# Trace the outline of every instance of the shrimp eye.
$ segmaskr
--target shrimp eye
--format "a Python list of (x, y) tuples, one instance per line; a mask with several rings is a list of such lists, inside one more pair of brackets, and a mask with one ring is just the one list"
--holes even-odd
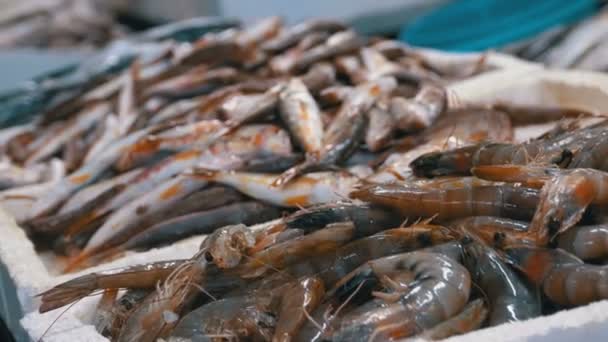
[(502, 232), (498, 232), (494, 234), (493, 238), (494, 242), (496, 245), (500, 245), (506, 238), (506, 234)]
[(564, 168), (568, 166), (572, 160), (574, 155), (573, 152), (568, 149), (564, 149), (560, 155), (559, 157), (553, 158), (555, 159), (551, 161), (555, 164), (556, 164), (561, 167)]
[(418, 239), (420, 244), (424, 246), (431, 245), (432, 243), (431, 235), (426, 233), (422, 234), (421, 234), (416, 238)]
[(205, 252), (204, 255), (205, 260), (208, 262), (213, 262), (214, 259), (212, 254), (209, 252)]
[(559, 219), (555, 218), (556, 217), (552, 217), (550, 218), (549, 219), (548, 225), (549, 233), (552, 235), (558, 231), (560, 227), (560, 223)]

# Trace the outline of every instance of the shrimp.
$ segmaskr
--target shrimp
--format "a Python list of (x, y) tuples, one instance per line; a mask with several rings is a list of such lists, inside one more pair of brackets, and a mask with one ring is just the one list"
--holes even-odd
[(474, 241), (464, 245), (464, 264), (471, 274), (472, 281), (478, 285), (486, 296), (489, 303), (489, 325), (493, 326), (509, 322), (530, 319), (541, 315), (541, 303), (535, 292), (511, 269), (502, 261), (500, 256), (492, 249)]
[(604, 133), (605, 134), (599, 134), (595, 139), (591, 139), (580, 148), (573, 153), (572, 161), (568, 164), (567, 168), (571, 169), (578, 168), (590, 168), (604, 171), (608, 171), (608, 163), (606, 163), (605, 157), (607, 152), (608, 140), (608, 134)]
[(270, 174), (262, 174), (233, 171), (216, 171), (197, 168), (191, 176), (212, 182), (215, 182), (230, 186), (255, 199), (283, 207), (294, 207), (307, 206), (335, 201), (342, 199), (353, 189), (359, 178), (348, 173), (342, 172), (321, 172), (308, 174), (297, 178), (290, 183), (281, 188), (274, 187), (273, 184), (276, 179), (276, 175)]
[(370, 235), (384, 229), (396, 227), (404, 221), (404, 217), (388, 209), (357, 203), (341, 201), (331, 203), (316, 205), (298, 211), (282, 219), (281, 223), (288, 229), (302, 229), (308, 232), (323, 228), (328, 224), (348, 221), (353, 222), (357, 232), (356, 236), (365, 236)]
[(223, 227), (218, 229), (206, 238), (201, 244), (199, 253), (203, 253), (206, 261), (211, 262), (220, 268), (233, 268), (240, 264), (242, 258), (246, 250), (253, 247), (256, 241), (253, 232), (247, 228), (244, 224), (237, 224)]
[(316, 155), (320, 153), (322, 147), (323, 127), (319, 109), (314, 99), (302, 81), (297, 78), (292, 78), (281, 92), (279, 96), (279, 103), (280, 113), (283, 120), (287, 125), (296, 140), (306, 153)]
[[(564, 232), (579, 222), (588, 206), (592, 204), (603, 206), (608, 204), (608, 173), (592, 169), (583, 169), (561, 170), (541, 167), (519, 166), (503, 166), (491, 167), (484, 167), (485, 174), (501, 175), (505, 169), (507, 175), (506, 180), (511, 181), (530, 176), (535, 182), (543, 184), (537, 209), (530, 225), (529, 232), (537, 235), (539, 240), (548, 240), (550, 234), (556, 235)], [(496, 172), (487, 170), (498, 170)]]
[(459, 148), (444, 152), (434, 152), (423, 155), (414, 160), (410, 165), (416, 175), (430, 177), (448, 175), (456, 175), (469, 174), (471, 168), (485, 165), (522, 164), (534, 163), (539, 164), (555, 164), (566, 168), (571, 163), (573, 151), (580, 151), (586, 143), (596, 141), (605, 135), (605, 123), (561, 134), (551, 138), (539, 140), (533, 140), (529, 142), (520, 144), (489, 143), (485, 142), (480, 144)]
[[(418, 328), (429, 328), (442, 322), (460, 312), (468, 302), (471, 282), (469, 274), (465, 268), (452, 259), (439, 254), (418, 251), (390, 256), (369, 261), (353, 271), (327, 292), (331, 294), (337, 290), (354, 288), (352, 283), (373, 277), (379, 280), (394, 291), (396, 302), (383, 304), (384, 299), (374, 299), (346, 314), (341, 320), (338, 328), (332, 335), (332, 340), (343, 340), (364, 339), (370, 341), (377, 340), (389, 340), (414, 335)], [(385, 298), (388, 293), (372, 292), (378, 298)]]
[(307, 320), (307, 314), (315, 310), (322, 300), (325, 290), (323, 282), (319, 278), (313, 277), (307, 277), (291, 285), (286, 289), (282, 298), (273, 337), (273, 342), (291, 341), (295, 338), (299, 330)]
[(538, 190), (507, 185), (450, 187), (446, 189), (435, 189), (416, 186), (406, 186), (395, 184), (383, 184), (377, 185), (365, 186), (350, 193), (349, 197), (372, 203), (398, 209), (402, 215), (413, 217), (431, 217), (435, 216), (439, 219), (450, 219), (469, 216), (482, 215), (500, 216), (525, 219), (529, 219), (533, 214), (539, 201), (539, 195)]
[(39, 294), (42, 302), (39, 308), (39, 312), (43, 313), (69, 304), (100, 290), (128, 288), (154, 288), (158, 283), (163, 281), (179, 266), (185, 262), (185, 260), (171, 260), (139, 265), (87, 274), (73, 279), (55, 286), (51, 289)]
[(129, 289), (117, 300), (110, 313), (108, 328), (101, 334), (113, 340), (117, 339), (120, 329), (130, 314), (139, 306), (146, 296), (150, 295), (151, 289)]
[(557, 247), (569, 252), (583, 260), (605, 260), (608, 256), (608, 225), (604, 224), (599, 224), (597, 225), (575, 226), (556, 237), (557, 243)]
[[(528, 222), (514, 220), (487, 216), (472, 217), (452, 222), (452, 224), (474, 234), (483, 240), (488, 244), (499, 248), (503, 248), (511, 246), (524, 245), (534, 246), (538, 244), (528, 232)], [(589, 225), (575, 226), (560, 234), (555, 237), (557, 247), (566, 251), (585, 261), (603, 260), (608, 258), (608, 226), (605, 224)]]
[(109, 333), (110, 326), (111, 322), (111, 314), (112, 308), (116, 300), (118, 293), (118, 289), (107, 289), (109, 290), (104, 290), (102, 296), (97, 305), (94, 319), (93, 320), (93, 324), (96, 330), (103, 335)]
[(276, 269), (281, 269), (298, 262), (304, 258), (336, 250), (337, 248), (353, 239), (355, 230), (352, 223), (348, 222), (344, 223), (338, 223), (330, 225), (325, 228), (314, 232), (270, 247), (252, 255), (249, 261), (239, 266), (239, 274), (247, 278), (254, 277), (258, 277), (266, 272), (269, 268)]
[(528, 222), (521, 221), (491, 216), (474, 216), (452, 221), (450, 225), (459, 229), (466, 234), (470, 234), (481, 239), (488, 245), (503, 249), (502, 248), (510, 246), (525, 245), (535, 245), (538, 243), (532, 235), (528, 233)]
[(198, 285), (204, 278), (206, 263), (197, 256), (174, 270), (156, 290), (146, 297), (143, 301), (131, 314), (125, 322), (118, 336), (117, 341), (124, 342), (136, 340), (141, 341), (155, 341), (160, 337), (166, 337), (174, 328), (186, 307), (196, 296), (200, 290)]
[(508, 117), (502, 112), (487, 110), (466, 110), (449, 110), (443, 115), (431, 126), (415, 137), (407, 137), (389, 152), (386, 159), (374, 176), (370, 177), (369, 181), (380, 182), (405, 179), (411, 174), (410, 163), (417, 158), (426, 153), (440, 151), (475, 144), (485, 140), (490, 140), (499, 142), (511, 140), (513, 135), (512, 127)]
[(547, 298), (556, 304), (569, 307), (583, 305), (596, 301), (608, 298), (608, 290), (605, 285), (608, 280), (608, 269), (604, 266), (585, 264), (578, 258), (562, 250), (533, 247), (517, 247), (506, 250), (507, 255), (517, 268), (523, 271), (533, 284), (542, 289)]
[[(156, 291), (149, 295), (139, 307), (131, 314), (121, 330), (118, 341), (130, 341), (134, 339), (145, 341), (154, 341), (160, 337), (166, 337), (173, 329), (189, 303), (195, 298), (201, 288), (199, 284), (209, 281), (220, 284), (227, 279), (222, 280), (222, 273), (208, 272), (219, 269), (210, 268), (212, 262), (218, 266), (230, 268), (238, 264), (244, 250), (252, 246), (255, 242), (252, 232), (242, 225), (226, 227), (215, 232), (208, 239), (203, 242), (199, 251), (196, 255), (173, 272)], [(238, 283), (239, 278), (228, 277), (228, 284), (233, 286)], [(211, 293), (205, 291), (210, 297)]]
[(272, 328), (277, 324), (272, 314), (271, 299), (275, 297), (267, 295), (253, 297), (245, 295), (245, 296), (225, 298), (206, 304), (184, 316), (175, 327), (172, 332), (169, 341), (196, 340), (233, 339), (249, 339), (263, 341), (269, 341), (272, 337)]
[[(252, 290), (257, 292), (271, 289), (286, 282), (292, 282), (292, 278), (305, 279), (311, 277), (315, 277), (323, 281), (326, 287), (331, 286), (363, 263), (373, 259), (414, 250), (431, 245), (437, 245), (431, 250), (458, 256), (463, 253), (461, 245), (456, 241), (446, 244), (441, 243), (452, 239), (447, 230), (443, 227), (424, 224), (419, 224), (408, 227), (388, 230), (367, 237), (358, 239), (340, 247), (334, 251), (329, 251), (329, 254), (321, 254), (283, 269), (281, 273), (274, 273), (250, 285), (237, 293), (251, 293)], [(302, 340), (304, 336), (320, 336), (327, 333), (330, 329), (329, 323), (334, 320), (324, 317), (319, 317), (318, 309), (313, 315), (317, 321), (326, 327), (320, 330), (307, 321), (298, 334), (297, 340)], [(319, 308), (322, 313), (326, 313), (327, 303)], [(339, 305), (333, 305), (334, 309)]]
[(456, 335), (464, 334), (477, 329), (484, 323), (488, 315), (488, 311), (482, 299), (477, 299), (470, 302), (465, 307), (459, 314), (448, 319), (425, 331), (418, 336), (426, 340), (441, 340)]
[(353, 270), (367, 261), (395, 254), (407, 252), (431, 246), (440, 249), (434, 252), (442, 252), (449, 256), (462, 254), (462, 245), (455, 241), (446, 244), (447, 241), (453, 240), (453, 235), (444, 227), (423, 223), (401, 228), (392, 229), (381, 231), (371, 236), (363, 237), (347, 243), (334, 251), (330, 251), (331, 258), (325, 254), (321, 254), (307, 260), (302, 261), (286, 268), (279, 274), (268, 276), (267, 280), (276, 277), (282, 280), (285, 275), (299, 278), (313, 275), (322, 279), (326, 287), (331, 287)]

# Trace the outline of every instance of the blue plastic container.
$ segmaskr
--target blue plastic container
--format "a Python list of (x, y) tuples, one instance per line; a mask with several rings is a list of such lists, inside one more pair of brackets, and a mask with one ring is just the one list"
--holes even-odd
[(491, 48), (498, 48), (506, 45), (535, 35), (557, 25), (567, 25), (581, 20), (595, 13), (598, 7), (596, 0), (466, 0), (458, 0), (420, 17), (402, 29), (399, 35), (400, 39), (414, 46), (420, 46), (452, 51), (479, 51)]

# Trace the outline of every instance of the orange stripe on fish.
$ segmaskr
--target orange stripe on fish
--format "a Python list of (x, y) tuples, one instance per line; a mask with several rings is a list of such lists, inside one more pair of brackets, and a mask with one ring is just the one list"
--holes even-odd
[(88, 181), (91, 177), (91, 175), (87, 173), (84, 174), (76, 176), (72, 176), (69, 178), (72, 183), (80, 185), (81, 184), (83, 184)]
[(181, 185), (179, 184), (175, 184), (170, 187), (161, 193), (159, 197), (162, 200), (166, 200), (171, 198), (179, 194), (182, 189)]
[(298, 196), (293, 196), (286, 199), (285, 202), (286, 205), (297, 207), (300, 206), (305, 206), (309, 204), (309, 196), (307, 195), (296, 195)]

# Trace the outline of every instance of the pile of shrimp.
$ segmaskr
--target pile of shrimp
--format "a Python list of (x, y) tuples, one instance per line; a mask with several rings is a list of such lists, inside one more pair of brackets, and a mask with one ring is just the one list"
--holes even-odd
[[(80, 92), (67, 88), (33, 122), (0, 130), (2, 160), (0, 204), (13, 214), (37, 246), (66, 256), (65, 272), (117, 258), (126, 251), (159, 247), (193, 235), (207, 235), (196, 255), (186, 260), (170, 260), (81, 276), (41, 293), (40, 313), (56, 309), (90, 295), (102, 293), (94, 322), (99, 332), (115, 341), (198, 340), (394, 340), (416, 336), (438, 339), (484, 327), (522, 320), (606, 298), (606, 227), (602, 223), (601, 207), (608, 204), (603, 158), (606, 120), (584, 126), (586, 113), (570, 108), (517, 106), (509, 103), (452, 106), (447, 85), (488, 70), (484, 57), (440, 60), (395, 41), (360, 36), (340, 22), (318, 19), (284, 28), (279, 18), (269, 18), (244, 27), (205, 34), (193, 43), (162, 42), (162, 53), (135, 58), (125, 71), (86, 81)], [(553, 129), (532, 141), (513, 142), (514, 126), (560, 120)], [(251, 230), (249, 226), (277, 219), (263, 230)]]

